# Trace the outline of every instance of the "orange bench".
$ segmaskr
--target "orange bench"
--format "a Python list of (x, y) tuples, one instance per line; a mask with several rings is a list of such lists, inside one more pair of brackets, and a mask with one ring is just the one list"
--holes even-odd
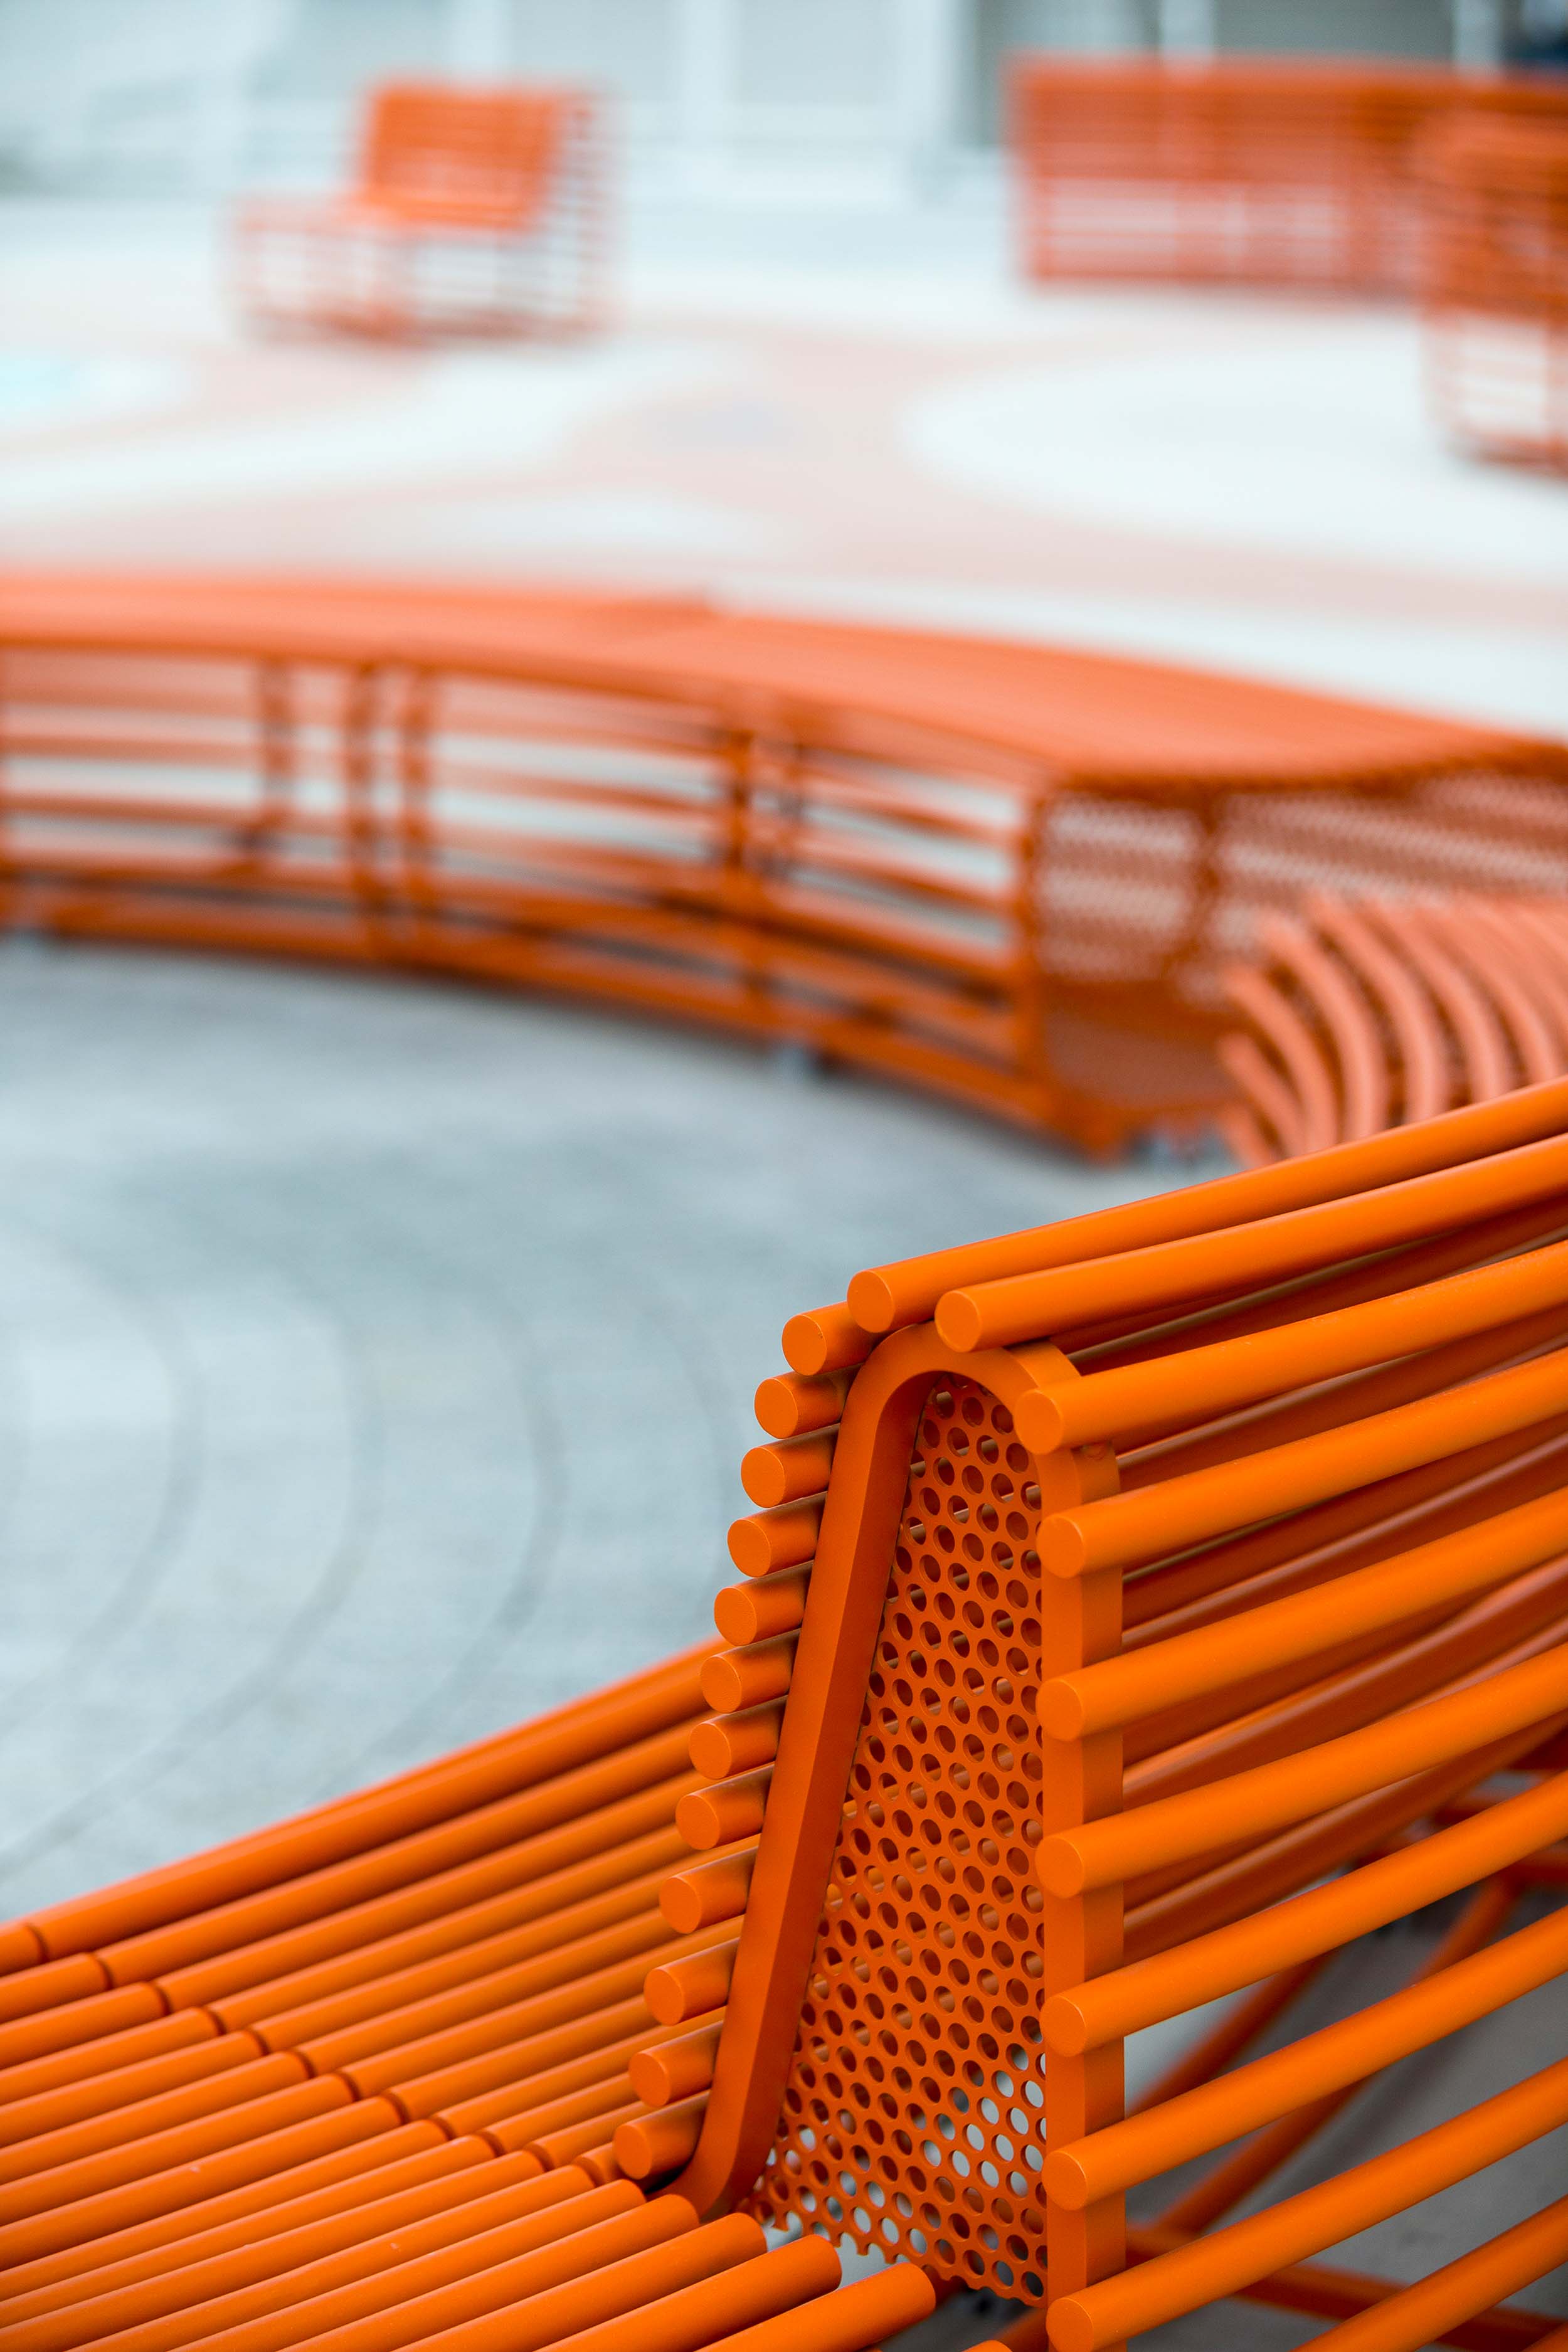
[(527, 89), (484, 91), (399, 83), (376, 89), (369, 100), (356, 184), (335, 199), (253, 198), (240, 205), (234, 221), (235, 271), (241, 306), (257, 322), (326, 328), (404, 339), (456, 331), (510, 334), (584, 331), (603, 320), (605, 202), (600, 114), (595, 99), (576, 89)]
[(1237, 1155), (1251, 1163), (1372, 1135), (1391, 1124), (1420, 1120), (1454, 1105), (1479, 1102), (1568, 1071), (1568, 900), (1463, 898), (1435, 901), (1352, 901), (1320, 894), (1308, 899), (1300, 917), (1275, 916), (1259, 925), (1259, 955), (1228, 974), (1228, 992), (1247, 1025), (1221, 1042), (1219, 1052), (1241, 1097), (1220, 1117)]
[(1018, 56), (1010, 68), (1009, 134), (1025, 273), (1036, 278), (1124, 278), (1310, 286), (1354, 291), (1413, 291), (1418, 282), (1423, 232), (1420, 155), (1423, 135), (1462, 105), (1501, 118), (1568, 122), (1568, 90), (1547, 77), (1503, 77), (1373, 61), (1085, 59)]
[(1434, 140), (1425, 157), (1428, 227), (1423, 285), (1428, 382), (1438, 417), (1456, 441), (1489, 455), (1568, 471), (1568, 117), (1551, 123), (1512, 122), (1479, 116), (1458, 119)]
[(0, 915), (61, 933), (383, 962), (581, 994), (812, 1049), (1106, 1151), (1156, 1126), (1206, 1123), (1232, 1091), (1214, 1048), (1226, 1023), (1220, 980), (1264, 913), (1290, 908), (1310, 881), (1352, 889), (1460, 886), (1483, 859), (1499, 889), (1568, 888), (1568, 751), (1542, 740), (1175, 668), (1023, 645), (723, 613), (693, 602), (426, 591), (361, 584), (30, 579), (0, 592), (0, 709), (8, 752), (0, 798)]
[[(1405, 2287), (1315, 2257), (1568, 2122), (1568, 2061), (1553, 2058), (1372, 2154), (1333, 2144), (1321, 2182), (1256, 2200), (1376, 2074), (1568, 1972), (1568, 1083), (1559, 1081), (1272, 1168), (857, 1275), (845, 1300), (794, 1318), (742, 1477), (755, 1507), (730, 1534), (740, 1579), (715, 1603), (721, 1644), (280, 1828), (13, 1924), (0, 1954), (0, 2347), (27, 2352), (438, 2346), (446, 2352), (863, 2352), (966, 2284), (1033, 2305), (1005, 2343), (1094, 2352), (1232, 2294), (1332, 2319), (1342, 2352), (1563, 2346), (1557, 2320), (1509, 2302), (1568, 2255), (1568, 2198)], [(1335, 2021), (1289, 2032), (1294, 2004), (1336, 1957), (1443, 1899), (1458, 1907), (1403, 1983), (1381, 1970)], [(1122, 2055), (1131, 2034), (1185, 2021), (1186, 2048), (1128, 2105)], [(1127, 2191), (1194, 2161), (1155, 2220), (1127, 2225)], [(827, 2240), (885, 2253), (889, 2266), (844, 2288)]]

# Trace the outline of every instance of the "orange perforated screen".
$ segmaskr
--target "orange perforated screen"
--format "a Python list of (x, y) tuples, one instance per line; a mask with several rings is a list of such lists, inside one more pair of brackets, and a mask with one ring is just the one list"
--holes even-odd
[(788, 2220), (1031, 2300), (1043, 2298), (1043, 2047), (1040, 2038), (1040, 1905), (1030, 1857), (1039, 1833), (1037, 1493), (1007, 1412), (975, 1383), (946, 1376), (929, 1399), (909, 1484), (880, 1633), (786, 2088), (781, 2133), (750, 2201), (763, 2220)]

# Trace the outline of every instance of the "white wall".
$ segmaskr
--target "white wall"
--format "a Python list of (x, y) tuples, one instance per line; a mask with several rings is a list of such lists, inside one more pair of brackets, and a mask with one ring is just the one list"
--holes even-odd
[(1002, 58), (1016, 47), (1384, 51), (1398, 55), (1488, 57), (1521, 0), (0, 0), (0, 165), (44, 184), (232, 185), (254, 180), (331, 179), (345, 168), (362, 89), (391, 73), (585, 80), (612, 96), (618, 139), (690, 183), (720, 186), (755, 169), (868, 163), (892, 184), (920, 183), (956, 152), (996, 140)]

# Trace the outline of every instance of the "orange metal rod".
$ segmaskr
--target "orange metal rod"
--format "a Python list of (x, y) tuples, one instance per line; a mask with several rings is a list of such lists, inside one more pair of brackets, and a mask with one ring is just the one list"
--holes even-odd
[[(424, 2341), (444, 2352), (539, 2352), (590, 2327), (641, 2311), (649, 2303), (701, 2280), (753, 2263), (766, 2248), (758, 2224), (737, 2213), (700, 2228), (685, 2200), (664, 2195), (646, 2208), (644, 2249), (580, 2267), (557, 2284), (498, 2298), (489, 2278), (474, 2283), (479, 2291), (468, 2295), (474, 2315), (440, 2324), (440, 2314), (402, 2311), (394, 2330), (334, 2330), (319, 2339), (320, 2352), (392, 2352), (393, 2346)], [(430, 2333), (429, 2319), (437, 2319), (437, 2331)]]
[[(1568, 2196), (1371, 2309), (1343, 2322), (1319, 2340), (1339, 2352), (1419, 2352), (1423, 2346), (1447, 2339), (1454, 2326), (1544, 2275), (1568, 2257)], [(1568, 2327), (1542, 2339), (1541, 2352), (1558, 2340), (1568, 2346)]]
[[(1352, 2082), (1340, 2084), (1285, 2114), (1272, 2125), (1258, 2131), (1208, 2172), (1160, 2216), (1161, 2221), (1192, 2232), (1206, 2229), (1239, 2204), (1331, 2121), (1356, 2095), (1363, 2084)], [(1425, 1981), (1486, 1946), (1517, 1905), (1517, 1892), (1505, 1882), (1494, 1880), (1478, 1889), (1441, 1941), (1418, 1969), (1413, 1981)]]
[[(700, 1673), (706, 1645), (547, 1717), (373, 1789), (193, 1859), (34, 1915), (31, 1923), (50, 1956), (96, 1948), (233, 1899), (447, 1819), (527, 1784), (543, 1783), (639, 1739), (648, 1739), (700, 1711)], [(148, 1972), (153, 1963), (140, 1962), (136, 1972)]]
[(1116, 1882), (1317, 1814), (1332, 1805), (1433, 1767), (1568, 1707), (1568, 1645), (1563, 1645), (1472, 1685), (1306, 1751), (1121, 1815), (1048, 1836), (1037, 1849), (1037, 1867), (1047, 1891), (1063, 1895)]
[(268, 2180), (204, 2201), (201, 2206), (96, 2240), (93, 2243), (11, 2274), (0, 2297), (0, 2325), (8, 2326), (65, 2310), (68, 2305), (180, 2278), (199, 2263), (263, 2247), (270, 2241), (331, 2220), (428, 2180), (485, 2164), (491, 2152), (477, 2138), (451, 2140), (432, 2122), (409, 2125), (300, 2166)]
[(1568, 1496), (1556, 1492), (1338, 1579), (1325, 1586), (1256, 1607), (1236, 1617), (1078, 1671), (1042, 1685), (1040, 1720), (1049, 1737), (1066, 1740), (1126, 1724), (1163, 1707), (1245, 1681), (1276, 1665), (1294, 1664), (1355, 1636), (1392, 1628), (1558, 1556), (1568, 1547)]
[(0, 2264), (21, 2266), (116, 2230), (190, 2206), (210, 2192), (271, 2176), (300, 2156), (395, 2128), (402, 2119), (388, 2103), (356, 2102), (350, 2085), (335, 2077), (303, 2082), (209, 2119), (204, 2126), (188, 2126), (132, 2147), (133, 2168), (96, 2159), (72, 2169), (76, 2179), (51, 2178), (41, 2199), (26, 2200), (28, 2210), (0, 2216)]
[(1240, 2222), (1158, 2256), (1142, 2266), (1059, 2298), (1052, 2308), (1052, 2333), (1058, 2352), (1102, 2352), (1112, 2344), (1237, 2291), (1279, 2267), (1331, 2245), (1476, 2172), (1568, 2120), (1568, 2060), (1404, 2144)]
[(700, 2348), (732, 2341), (732, 2330), (772, 2322), (784, 2313), (797, 2330), (791, 2341), (806, 2352), (816, 2340), (811, 2333), (812, 2300), (827, 2294), (839, 2280), (839, 2260), (822, 2239), (807, 2236), (641, 2306), (626, 2315), (599, 2323), (564, 2339), (562, 2352), (700, 2352)]
[(1568, 1349), (1342, 1426), (1328, 1430), (1130, 1493), (1114, 1495), (1047, 1519), (1039, 1531), (1042, 1559), (1053, 1572), (1065, 1578), (1108, 1567), (1127, 1567), (1458, 1452), (1462, 1448), (1523, 1429), (1568, 1406)]
[[(292, 1977), (299, 1969), (374, 1947), (428, 1924), (433, 1936), (462, 1932), (445, 1924), (471, 1918), (474, 1906), (504, 1895), (515, 1905), (514, 1924), (555, 1911), (665, 1866), (682, 1848), (673, 1826), (673, 1804), (689, 1783), (661, 1783), (601, 1815), (512, 1844), (365, 1902), (341, 1908), (295, 1928), (160, 1976), (159, 1987), (174, 2008), (228, 2000), (252, 1986)], [(606, 1831), (604, 1848), (560, 1867), (551, 1867), (556, 1851)]]
[[(513, 2220), (421, 2250), (419, 2233), (409, 2233), (415, 2250), (405, 2256), (398, 2240), (311, 2267), (310, 2273), (278, 2281), (276, 2296), (247, 2295), (226, 2298), (216, 2309), (185, 2313), (183, 2340), (222, 2344), (227, 2352), (276, 2352), (293, 2343), (354, 2336), (399, 2341), (404, 2316), (421, 2318), (469, 2298), (505, 2295), (509, 2285), (526, 2294), (532, 2281), (545, 2286), (669, 2234), (670, 2220), (650, 2217), (639, 2193), (626, 2182), (594, 2188), (570, 2198), (542, 2198), (547, 2174), (515, 2192)], [(116, 2352), (152, 2352), (152, 2339), (141, 2331), (110, 2339)], [(542, 2208), (529, 2213), (521, 2202), (531, 2189)]]
[(1348, 1875), (1145, 1960), (1139, 1960), (1047, 2000), (1042, 2029), (1051, 2047), (1075, 2052), (1105, 2043), (1338, 1948), (1356, 1937), (1407, 1916), (1533, 1852), (1568, 1827), (1568, 1774), (1563, 1774), (1451, 1828), (1436, 1831), (1408, 1847), (1367, 1864)]
[(717, 2339), (711, 2352), (872, 2352), (879, 2339), (916, 2325), (934, 2311), (936, 2293), (925, 2273), (914, 2264), (900, 2263), (795, 2309)]
[(191, 1915), (104, 1948), (102, 1958), (115, 1978), (166, 1977), (195, 1963), (249, 1947), (259, 1955), (243, 1965), (268, 1974), (275, 1939), (289, 1929), (316, 1926), (333, 1915), (528, 1839), (534, 1846), (529, 1861), (542, 1871), (562, 1868), (622, 1843), (626, 1819), (619, 1801), (646, 1795), (652, 1818), (642, 1818), (642, 1828), (657, 1827), (676, 1793), (670, 1784), (687, 1775), (686, 1725), (701, 1712), (699, 1666), (692, 1678), (698, 1699), (679, 1725), (538, 1786), (525, 1789), (314, 1871), (282, 1877), (281, 1883), (208, 1909), (194, 1907)]
[(1357, 1142), (1337, 1145), (1306, 1158), (1005, 1236), (868, 1270), (851, 1282), (848, 1306), (861, 1329), (876, 1334), (930, 1318), (946, 1291), (1218, 1233), (1442, 1170), (1469, 1159), (1558, 1134), (1568, 1116), (1568, 1081), (1559, 1081)]
[(1021, 1441), (1035, 1453), (1153, 1428), (1175, 1412), (1187, 1423), (1321, 1380), (1384, 1364), (1392, 1355), (1402, 1356), (1483, 1331), (1568, 1300), (1568, 1244), (1562, 1243), (1488, 1266), (1238, 1339), (1226, 1339), (1119, 1370), (1088, 1373), (1076, 1381), (1021, 1401), (1016, 1421)]

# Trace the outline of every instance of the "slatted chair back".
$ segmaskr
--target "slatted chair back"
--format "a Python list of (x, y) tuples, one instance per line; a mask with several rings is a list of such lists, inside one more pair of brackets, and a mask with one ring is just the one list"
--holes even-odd
[(1412, 290), (1417, 282), (1423, 236), (1418, 155), (1424, 134), (1464, 105), (1503, 120), (1568, 120), (1568, 97), (1547, 78), (1500, 77), (1366, 60), (1069, 58), (1020, 56), (1011, 66), (1009, 142), (1016, 173), (1024, 268), (1034, 277), (1143, 278), (1314, 285), (1360, 290)]
[(1433, 135), (1422, 154), (1426, 227), (1422, 283), (1427, 385), (1438, 420), (1456, 441), (1489, 456), (1568, 470), (1568, 121), (1517, 122), (1479, 114), (1462, 116)]
[(542, 89), (473, 91), (412, 83), (384, 86), (374, 93), (368, 106), (359, 173), (360, 201), (405, 219), (526, 228), (540, 215), (547, 200), (571, 114), (584, 102), (576, 94)]
[[(1337, 2166), (1323, 2183), (1231, 2220), (1378, 2070), (1534, 1994), (1568, 1969), (1568, 1914), (1529, 1909), (1531, 1889), (1568, 1885), (1568, 1083), (1558, 1082), (1272, 1169), (857, 1276), (846, 1302), (787, 1327), (792, 1370), (758, 1391), (768, 1443), (744, 1465), (756, 1511), (731, 1533), (743, 1581), (716, 1612), (735, 1645), (703, 1670), (715, 1717), (692, 1735), (692, 1761), (714, 1784), (684, 1799), (677, 1823), (707, 1859), (674, 1874), (663, 1898), (672, 1925), (737, 1923), (730, 1949), (655, 1971), (648, 2003), (668, 2028), (659, 2078), (682, 2097), (616, 2140), (629, 2168), (686, 2161), (678, 2184), (700, 2210), (732, 2203), (1046, 2306), (1059, 2352), (1093, 2352), (1235, 2293), (1353, 2319), (1388, 2290), (1309, 2259), (1568, 2121), (1568, 2063)], [(1352, 1976), (1275, 2048), (1294, 2001), (1361, 1937), (1452, 1897), (1458, 1914), (1394, 1990)], [(1128, 2105), (1124, 2057), (1135, 2034), (1205, 2032)], [(1124, 2200), (1177, 2167), (1219, 2158), (1131, 2231)], [(1491, 2303), (1495, 2261), (1449, 2284), (1470, 2314)], [(1530, 2239), (1522, 2279), (1560, 2260), (1550, 2225)], [(1503, 1767), (1521, 1776), (1495, 1802), (1485, 1785)]]

